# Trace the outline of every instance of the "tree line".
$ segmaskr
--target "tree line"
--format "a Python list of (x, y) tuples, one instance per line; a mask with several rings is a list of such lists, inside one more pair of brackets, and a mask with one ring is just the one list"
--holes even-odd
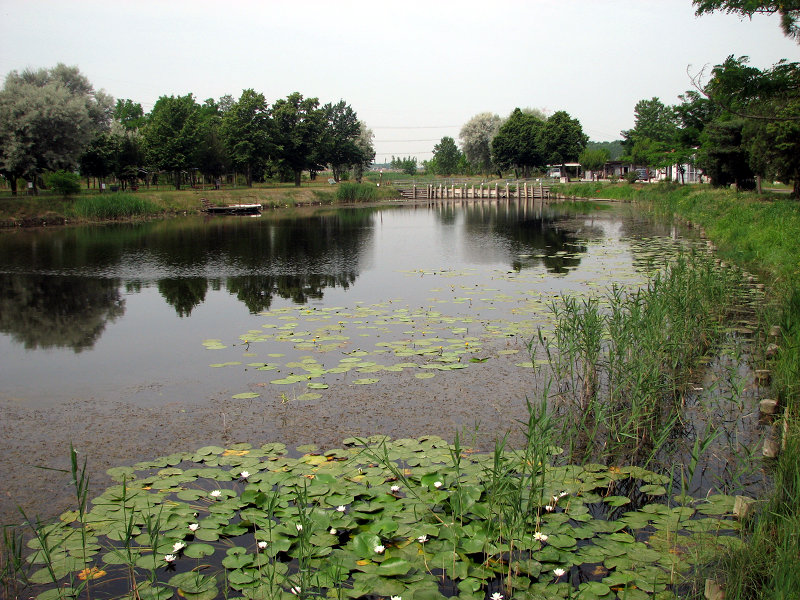
[[(587, 146), (588, 137), (583, 133), (581, 123), (564, 111), (558, 111), (548, 117), (540, 110), (516, 108), (506, 119), (490, 112), (479, 113), (462, 126), (459, 136), (461, 149), (452, 137), (445, 136), (434, 146), (432, 159), (421, 163), (426, 172), (446, 176), (454, 174), (496, 174), (501, 177), (504, 172), (513, 171), (517, 177), (528, 177), (550, 165), (554, 166), (576, 161)], [(393, 158), (392, 166), (412, 174), (416, 171), (416, 160)]]
[(160, 172), (168, 172), (177, 190), (184, 180), (201, 176), (217, 180), (231, 171), (243, 174), (248, 185), (269, 177), (300, 184), (303, 170), (312, 175), (329, 167), (337, 181), (350, 171), (358, 181), (374, 158), (373, 133), (344, 100), (321, 105), (317, 98), (307, 98), (297, 92), (269, 104), (263, 94), (247, 88), (237, 100), (229, 95), (199, 103), (192, 94), (160, 97), (149, 114), (143, 111), (141, 104), (128, 99), (116, 100), (101, 90), (97, 91), (77, 68), (60, 64), (53, 68), (9, 73), (0, 94), (0, 174), (9, 180), (13, 194), (17, 192), (17, 179), (30, 181), (36, 191), (42, 173), (79, 170), (84, 177), (115, 178), (124, 186), (151, 180)]

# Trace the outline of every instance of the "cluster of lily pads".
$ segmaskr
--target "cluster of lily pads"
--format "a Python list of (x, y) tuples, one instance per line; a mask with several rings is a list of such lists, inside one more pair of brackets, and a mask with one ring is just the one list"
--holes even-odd
[[(315, 400), (334, 383), (361, 385), (377, 383), (389, 373), (411, 373), (417, 379), (431, 379), (438, 373), (453, 372), (496, 358), (525, 369), (533, 366), (525, 351), (527, 342), (540, 330), (552, 330), (556, 322), (548, 305), (566, 290), (573, 296), (601, 297), (611, 275), (616, 284), (637, 288), (645, 283), (655, 264), (663, 265), (664, 256), (681, 250), (687, 241), (655, 238), (644, 242), (629, 240), (630, 248), (635, 248), (634, 261), (613, 242), (592, 244), (592, 250), (579, 274), (568, 272), (557, 278), (541, 270), (491, 271), (488, 276), (473, 269), (458, 271), (402, 271), (398, 276), (434, 281), (422, 298), (395, 299), (372, 304), (355, 303), (354, 307), (337, 306), (289, 305), (260, 313), (261, 325), (240, 335), (232, 344), (219, 338), (203, 340), (206, 350), (227, 351), (230, 359), (209, 365), (214, 368), (236, 368), (274, 372), (267, 382), (281, 391), (284, 400)], [(264, 390), (255, 387), (232, 396), (236, 399), (258, 398)], [(520, 255), (522, 261), (539, 255)]]
[[(210, 446), (108, 471), (117, 482), (83, 509), (64, 513), (57, 523), (41, 526), (30, 545), (31, 583), (42, 585), (38, 600), (84, 594), (86, 598), (135, 597), (144, 600), (236, 598), (382, 598), (430, 600), (456, 597), (471, 600), (518, 598), (642, 599), (679, 597), (695, 572), (721, 548), (739, 544), (738, 523), (731, 516), (734, 498), (715, 494), (699, 500), (670, 494), (669, 478), (638, 467), (608, 467), (597, 464), (554, 466), (549, 459), (530, 465), (530, 455), (499, 449), (492, 453), (473, 452), (435, 437), (393, 440), (377, 435), (364, 440), (347, 439), (343, 448), (321, 452), (312, 446), (300, 447), (293, 458), (283, 444)], [(549, 448), (547, 454), (554, 457), (560, 450)]]

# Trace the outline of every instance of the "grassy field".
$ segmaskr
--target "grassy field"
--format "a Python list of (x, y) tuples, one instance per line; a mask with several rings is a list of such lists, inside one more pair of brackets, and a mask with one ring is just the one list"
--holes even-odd
[(769, 303), (763, 307), (761, 340), (777, 344), (773, 358), (755, 357), (772, 375), (772, 397), (779, 399), (780, 412), (774, 427), (781, 432), (782, 452), (776, 460), (764, 460), (774, 479), (773, 489), (759, 501), (756, 516), (745, 527), (746, 547), (720, 558), (717, 580), (724, 583), (726, 599), (775, 598), (794, 598), (800, 588), (800, 573), (796, 567), (800, 549), (800, 442), (800, 281), (800, 202), (791, 199), (784, 193), (772, 191), (762, 194), (712, 189), (706, 186), (650, 185), (640, 186), (622, 185), (577, 184), (570, 186), (560, 186), (558, 191), (566, 195), (619, 199), (640, 203), (656, 213), (674, 215), (702, 229), (717, 248), (718, 255), (756, 274), (766, 287)]

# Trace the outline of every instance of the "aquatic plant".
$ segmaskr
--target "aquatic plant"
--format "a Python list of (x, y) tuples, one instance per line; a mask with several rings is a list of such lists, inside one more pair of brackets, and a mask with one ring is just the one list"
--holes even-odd
[[(283, 444), (210, 446), (108, 471), (119, 483), (92, 500), (92, 510), (66, 512), (57, 523), (35, 525), (36, 536), (29, 542), (32, 592), (40, 600), (81, 596), (99, 598), (133, 595), (145, 599), (167, 599), (176, 593), (187, 599), (202, 600), (239, 595), (247, 598), (334, 597), (474, 598), (519, 597), (643, 598), (682, 594), (690, 590), (693, 572), (705, 565), (715, 548), (737, 546), (739, 524), (731, 518), (734, 498), (717, 494), (675, 506), (666, 495), (667, 477), (636, 467), (607, 468), (597, 464), (556, 466), (553, 462), (561, 451), (552, 445), (549, 420), (543, 406), (531, 405), (530, 421), (522, 425), (530, 435), (526, 449), (510, 451), (499, 441), (494, 453), (483, 453), (431, 436), (393, 441), (381, 436), (345, 440), (345, 448), (290, 456)], [(86, 543), (73, 537), (82, 530), (87, 532)], [(81, 573), (86, 586), (73, 585)], [(243, 469), (251, 473), (245, 482), (239, 475)], [(215, 500), (209, 496), (211, 489), (222, 492)], [(623, 507), (616, 513), (606, 507)]]

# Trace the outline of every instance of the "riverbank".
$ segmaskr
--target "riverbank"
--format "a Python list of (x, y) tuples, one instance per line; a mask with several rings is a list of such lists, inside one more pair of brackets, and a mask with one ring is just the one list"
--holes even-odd
[(732, 262), (757, 275), (764, 284), (769, 301), (760, 314), (761, 336), (766, 345), (774, 340), (777, 347), (767, 351), (759, 366), (770, 371), (774, 397), (778, 400), (780, 417), (773, 426), (780, 437), (781, 452), (775, 460), (764, 460), (774, 473), (775, 488), (758, 502), (758, 512), (745, 531), (745, 548), (722, 558), (716, 579), (724, 584), (726, 599), (792, 597), (800, 587), (800, 577), (795, 566), (800, 547), (796, 533), (800, 528), (800, 390), (797, 383), (800, 372), (800, 269), (797, 264), (800, 253), (800, 202), (778, 196), (710, 189), (703, 186), (653, 185), (647, 186), (579, 184), (571, 186), (559, 186), (557, 192), (570, 196), (621, 199), (646, 205), (655, 213), (672, 215), (702, 229), (716, 247), (720, 259)]
[[(217, 190), (210, 187), (179, 190), (169, 189), (165, 187), (148, 189), (141, 188), (134, 192), (108, 192), (101, 194), (94, 190), (67, 198), (44, 192), (37, 196), (11, 196), (10, 192), (0, 193), (0, 228), (48, 226), (157, 218), (177, 215), (200, 214), (202, 207), (201, 199), (206, 199), (213, 205), (246, 204), (261, 204), (265, 210), (292, 207), (333, 204), (340, 202), (338, 188), (325, 182), (310, 182), (298, 188), (287, 184), (267, 184)], [(375, 199), (388, 199), (396, 196), (394, 188), (375, 188)]]

